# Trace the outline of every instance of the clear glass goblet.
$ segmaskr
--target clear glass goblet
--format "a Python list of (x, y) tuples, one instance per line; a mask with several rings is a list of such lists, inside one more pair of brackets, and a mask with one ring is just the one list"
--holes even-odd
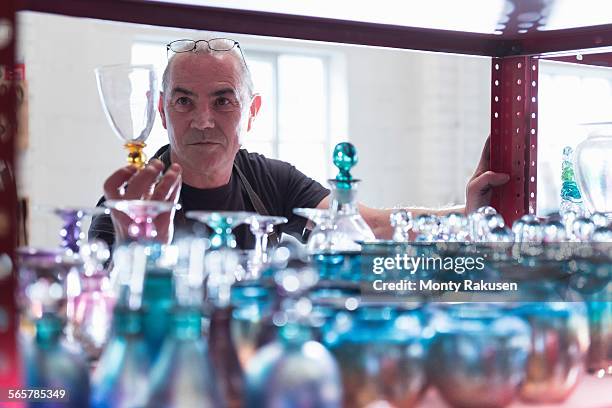
[(260, 277), (263, 269), (268, 262), (268, 255), (267, 251), (268, 241), (268, 234), (273, 232), (275, 225), (283, 224), (288, 222), (288, 219), (284, 217), (272, 216), (268, 216), (256, 214), (249, 217), (246, 221), (250, 227), (250, 231), (255, 235), (255, 247), (249, 260), (247, 274), (247, 278), (256, 279)]
[(141, 168), (146, 164), (146, 158), (143, 152), (143, 148), (153, 126), (159, 93), (155, 71), (153, 65), (137, 65), (123, 64), (121, 65), (102, 66), (95, 69), (99, 95), (107, 118), (111, 126), (119, 138), (124, 142), (124, 146), (128, 151), (128, 163)]

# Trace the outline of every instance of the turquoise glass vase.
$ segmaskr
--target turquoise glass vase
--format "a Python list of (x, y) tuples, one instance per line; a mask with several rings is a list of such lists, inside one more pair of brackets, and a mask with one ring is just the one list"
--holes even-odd
[(116, 306), (113, 312), (113, 331), (111, 337), (102, 354), (92, 377), (93, 389), (91, 404), (91, 408), (123, 408), (143, 406), (146, 401), (146, 396), (148, 389), (148, 375), (150, 367), (150, 353), (142, 335), (143, 316), (141, 311), (129, 309), (123, 306)]
[(226, 406), (217, 387), (217, 379), (211, 364), (207, 345), (202, 337), (201, 312), (198, 308), (181, 308), (173, 312), (171, 333), (165, 341), (157, 362), (153, 368), (150, 379), (151, 385), (147, 406), (152, 408), (189, 407), (222, 407)]

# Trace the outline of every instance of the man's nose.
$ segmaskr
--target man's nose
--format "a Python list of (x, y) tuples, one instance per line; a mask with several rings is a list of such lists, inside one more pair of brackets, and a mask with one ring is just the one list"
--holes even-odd
[(212, 110), (207, 106), (203, 107), (199, 107), (195, 112), (194, 117), (192, 120), (191, 127), (198, 129), (206, 129), (214, 127), (214, 119)]

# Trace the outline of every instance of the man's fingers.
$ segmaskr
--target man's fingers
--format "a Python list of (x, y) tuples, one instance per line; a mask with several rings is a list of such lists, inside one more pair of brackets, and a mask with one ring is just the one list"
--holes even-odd
[(155, 182), (160, 173), (163, 171), (163, 165), (160, 160), (154, 159), (130, 179), (124, 195), (122, 199), (130, 200), (141, 199), (149, 193), (151, 187)]
[(136, 173), (137, 169), (132, 166), (126, 166), (115, 171), (111, 176), (107, 178), (104, 184), (103, 189), (106, 200), (111, 200), (120, 198), (119, 190), (121, 186), (125, 183)]
[(474, 174), (477, 176), (489, 170), (490, 168), (490, 134), (486, 140), (482, 150), (480, 160)]
[(152, 200), (157, 200), (161, 201), (168, 200), (174, 191), (177, 187), (177, 181), (180, 177), (180, 172), (181, 170), (179, 164), (172, 164), (168, 170), (164, 175), (160, 181), (156, 186), (153, 193), (150, 198)]
[(510, 180), (510, 176), (506, 174), (502, 173), (498, 173), (491, 171), (487, 171), (472, 180), (470, 188), (476, 191), (487, 191), (493, 187), (501, 186), (506, 183)]

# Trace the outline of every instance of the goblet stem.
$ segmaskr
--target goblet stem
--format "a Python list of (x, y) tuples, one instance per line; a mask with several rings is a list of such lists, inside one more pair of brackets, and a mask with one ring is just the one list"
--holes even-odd
[(130, 166), (134, 166), (140, 169), (144, 167), (146, 163), (146, 156), (143, 150), (147, 143), (141, 142), (127, 142), (124, 146), (128, 151), (128, 155), (127, 160)]

